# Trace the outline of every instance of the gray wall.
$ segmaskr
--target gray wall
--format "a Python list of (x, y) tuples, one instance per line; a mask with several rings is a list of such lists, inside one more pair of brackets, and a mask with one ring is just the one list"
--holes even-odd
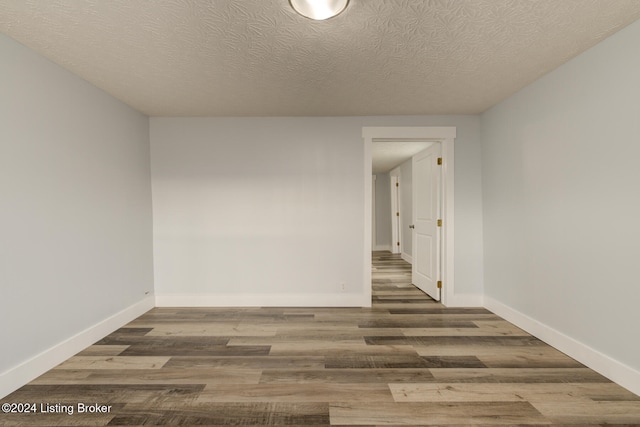
[(374, 243), (376, 250), (391, 250), (392, 240), (391, 213), (391, 201), (390, 178), (389, 173), (380, 173), (375, 175), (376, 177), (375, 214), (376, 240)]
[(502, 304), (536, 322), (636, 370), (640, 370), (640, 345), (636, 329), (640, 324), (638, 266), (640, 255), (640, 95), (640, 22), (636, 22), (537, 81), (482, 115), (485, 285), (486, 300)]
[(148, 119), (82, 80), (5, 36), (0, 35), (0, 292), (0, 343), (0, 374), (143, 299), (146, 291), (153, 291), (152, 262), (152, 223), (151, 210)]

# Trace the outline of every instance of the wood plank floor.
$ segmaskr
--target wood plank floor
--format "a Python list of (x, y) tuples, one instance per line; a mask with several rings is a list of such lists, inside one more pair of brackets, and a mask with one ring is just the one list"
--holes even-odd
[[(371, 426), (394, 425), (515, 425), (519, 426), (552, 425), (574, 426), (607, 425), (640, 426), (640, 398), (483, 308), (444, 308), (410, 284), (410, 265), (388, 252), (374, 252), (373, 305), (372, 309), (300, 308), (155, 308), (3, 399), (1, 403), (37, 403), (37, 414), (0, 414), (0, 426), (204, 425)], [(103, 412), (78, 413), (78, 403), (102, 405)]]

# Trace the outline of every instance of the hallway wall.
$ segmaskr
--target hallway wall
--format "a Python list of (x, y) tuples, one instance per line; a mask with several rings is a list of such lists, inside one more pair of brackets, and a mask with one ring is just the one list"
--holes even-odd
[(390, 177), (388, 173), (380, 173), (375, 175), (376, 179), (375, 184), (375, 214), (376, 240), (374, 250), (384, 250), (391, 251), (392, 247), (391, 210)]

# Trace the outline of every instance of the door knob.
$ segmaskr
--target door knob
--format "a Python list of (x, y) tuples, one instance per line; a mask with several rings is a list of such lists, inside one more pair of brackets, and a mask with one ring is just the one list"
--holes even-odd
[(410, 229), (414, 229), (416, 227), (412, 224), (410, 225), (409, 226)]

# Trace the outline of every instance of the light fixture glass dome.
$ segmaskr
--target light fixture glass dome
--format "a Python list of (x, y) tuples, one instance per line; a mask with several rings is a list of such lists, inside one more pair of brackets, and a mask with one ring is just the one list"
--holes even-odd
[(349, 1), (350, 0), (289, 0), (290, 3), (294, 10), (305, 17), (315, 20), (324, 20), (335, 16), (342, 12), (346, 7)]

